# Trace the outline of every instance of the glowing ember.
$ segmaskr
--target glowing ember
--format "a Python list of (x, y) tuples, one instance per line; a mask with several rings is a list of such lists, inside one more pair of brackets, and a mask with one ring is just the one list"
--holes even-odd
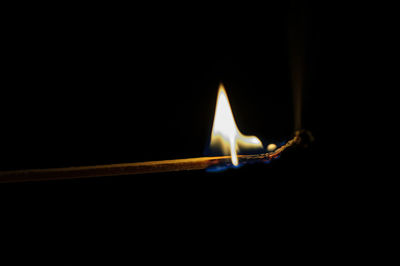
[(258, 150), (263, 149), (263, 144), (256, 136), (244, 136), (239, 130), (236, 124), (224, 86), (221, 84), (218, 92), (216, 108), (212, 131), (210, 146), (211, 149), (220, 151), (224, 155), (231, 155), (231, 160), (233, 165), (238, 166), (238, 160), (237, 155), (240, 151), (247, 150)]

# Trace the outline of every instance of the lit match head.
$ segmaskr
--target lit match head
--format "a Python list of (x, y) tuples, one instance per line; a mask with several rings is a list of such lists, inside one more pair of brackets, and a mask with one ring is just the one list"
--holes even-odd
[(210, 148), (215, 152), (221, 153), (224, 155), (231, 155), (231, 160), (234, 167), (239, 165), (237, 155), (239, 151), (251, 152), (252, 151), (257, 152), (263, 149), (262, 142), (256, 137), (243, 135), (239, 130), (236, 124), (231, 108), (227, 94), (223, 85), (221, 84), (219, 88), (215, 113), (210, 144)]

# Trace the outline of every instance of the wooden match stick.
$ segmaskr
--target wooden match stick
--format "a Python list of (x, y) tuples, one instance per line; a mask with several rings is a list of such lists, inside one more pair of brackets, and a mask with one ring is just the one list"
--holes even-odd
[[(81, 178), (94, 177), (109, 176), (128, 175), (178, 171), (191, 170), (198, 170), (205, 169), (211, 166), (221, 165), (230, 163), (231, 156), (220, 156), (218, 157), (205, 157), (181, 159), (130, 163), (112, 164), (106, 165), (86, 166), (59, 168), (39, 169), (21, 170), (0, 172), (0, 183), (11, 182), (36, 181)], [(273, 159), (280, 155), (284, 150), (300, 142), (300, 135), (296, 132), (295, 137), (279, 148), (272, 152), (263, 154), (251, 155), (238, 155), (239, 162), (262, 161), (268, 161)]]

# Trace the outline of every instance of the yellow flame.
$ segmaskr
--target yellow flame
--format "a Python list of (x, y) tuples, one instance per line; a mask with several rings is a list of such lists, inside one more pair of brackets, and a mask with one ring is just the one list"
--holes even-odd
[(215, 113), (212, 131), (210, 146), (213, 149), (218, 149), (225, 155), (231, 155), (232, 164), (236, 166), (238, 165), (238, 159), (237, 155), (240, 149), (263, 149), (263, 144), (256, 136), (244, 136), (239, 130), (236, 124), (224, 86), (221, 84), (219, 88)]

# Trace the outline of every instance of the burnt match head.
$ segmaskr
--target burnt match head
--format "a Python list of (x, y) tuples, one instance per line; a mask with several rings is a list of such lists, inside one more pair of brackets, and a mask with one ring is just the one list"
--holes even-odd
[(314, 137), (311, 132), (311, 131), (303, 129), (301, 130), (296, 131), (295, 136), (298, 137), (297, 144), (301, 146), (302, 147), (306, 148), (314, 141)]

